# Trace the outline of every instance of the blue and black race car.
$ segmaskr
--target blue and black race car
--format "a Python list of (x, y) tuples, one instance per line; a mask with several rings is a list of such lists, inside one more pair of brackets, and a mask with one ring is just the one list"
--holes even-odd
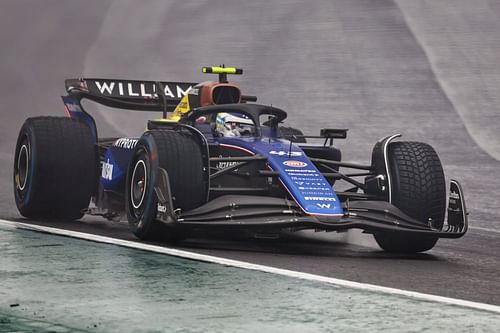
[[(431, 249), (440, 237), (459, 238), (467, 232), (467, 216), (461, 187), (457, 181), (451, 180), (447, 210), (445, 178), (439, 157), (431, 146), (418, 142), (396, 141), (400, 134), (388, 136), (374, 144), (370, 165), (342, 162), (340, 150), (333, 145), (334, 140), (346, 138), (347, 129), (321, 129), (318, 135), (306, 136), (298, 129), (282, 126), (287, 112), (273, 106), (256, 104), (257, 97), (243, 95), (238, 85), (228, 82), (227, 74), (242, 74), (242, 69), (219, 67), (205, 67), (202, 72), (219, 74), (219, 81), (200, 83), (95, 79), (66, 79), (67, 96), (62, 97), (68, 117), (35, 117), (27, 119), (21, 129), (17, 143), (14, 164), (14, 188), (16, 204), (21, 214), (29, 218), (58, 219), (78, 219), (87, 214), (118, 220), (126, 218), (133, 233), (142, 240), (178, 241), (190, 236), (192, 231), (205, 228), (240, 229), (256, 234), (278, 234), (284, 229), (294, 231), (308, 229), (336, 231), (358, 228), (372, 234), (383, 250), (394, 252), (419, 252)], [(99, 138), (94, 118), (82, 107), (81, 99), (89, 99), (107, 106), (132, 110), (158, 111), (162, 113), (162, 119), (148, 121), (146, 131), (136, 136), (120, 138)], [(311, 140), (320, 140), (321, 144), (310, 144)]]

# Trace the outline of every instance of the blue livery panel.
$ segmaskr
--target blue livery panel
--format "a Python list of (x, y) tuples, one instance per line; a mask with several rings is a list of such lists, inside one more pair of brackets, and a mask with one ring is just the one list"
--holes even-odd
[[(223, 146), (230, 146), (250, 154), (257, 154), (267, 157), (267, 164), (270, 169), (279, 172), (281, 182), (290, 195), (306, 214), (337, 217), (343, 216), (343, 211), (341, 203), (332, 187), (301, 149), (285, 140), (269, 138), (217, 138), (217, 143)], [(135, 147), (139, 138), (121, 138), (116, 140), (106, 152), (102, 164), (101, 183), (105, 190), (121, 191), (125, 181), (127, 169)]]
[(111, 190), (118, 191), (123, 186), (126, 175), (129, 162), (139, 138), (121, 138), (116, 140), (110, 148), (106, 152), (102, 163), (101, 182), (105, 190)]
[(228, 144), (243, 148), (255, 154), (259, 154), (268, 158), (268, 165), (272, 170), (280, 172), (280, 181), (304, 212), (311, 215), (343, 216), (343, 210), (341, 203), (332, 187), (316, 167), (299, 147), (292, 145), (286, 140), (263, 138), (264, 139), (252, 138), (219, 138), (220, 143), (228, 145)]
[(90, 129), (95, 141), (97, 141), (97, 132), (96, 125), (94, 120), (88, 113), (84, 111), (81, 105), (79, 100), (67, 96), (63, 96), (62, 99), (65, 106), (65, 110), (70, 118), (75, 119), (82, 121), (87, 124)]

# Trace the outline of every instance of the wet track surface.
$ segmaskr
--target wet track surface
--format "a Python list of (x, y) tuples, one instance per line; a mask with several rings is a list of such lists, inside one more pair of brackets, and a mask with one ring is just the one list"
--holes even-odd
[[(0, 224), (0, 247), (3, 257), (3, 266), (0, 275), (2, 282), (0, 309), (0, 332), (161, 332), (246, 332), (250, 331), (283, 332), (332, 332), (373, 331), (373, 327), (388, 332), (435, 330), (446, 332), (493, 331), (500, 323), (500, 316), (496, 313), (452, 305), (413, 299), (396, 295), (385, 295), (372, 291), (351, 289), (315, 281), (310, 281), (274, 274), (218, 265), (115, 246), (22, 230), (10, 229)], [(397, 320), (405, 316), (405, 321)]]
[[(60, 95), (64, 94), (64, 78), (83, 76), (191, 81), (205, 80), (200, 71), (200, 66), (224, 63), (244, 68), (245, 76), (236, 78), (246, 93), (258, 95), (260, 103), (276, 105), (288, 111), (291, 125), (303, 128), (306, 133), (315, 134), (322, 127), (350, 128), (347, 141), (339, 143), (346, 160), (369, 162), (372, 145), (381, 136), (401, 132), (405, 139), (423, 141), (433, 145), (440, 155), (447, 175), (463, 182), (472, 228), (464, 238), (457, 240), (441, 240), (430, 253), (412, 256), (395, 256), (382, 253), (368, 235), (309, 234), (277, 241), (253, 241), (230, 236), (216, 239), (198, 238), (180, 246), (193, 251), (340, 278), (500, 305), (500, 218), (499, 173), (500, 121), (500, 39), (500, 7), (493, 1), (461, 2), (405, 1), (290, 1), (248, 1), (237, 3), (230, 1), (152, 1), (138, 5), (133, 1), (5, 1), (0, 4), (0, 39), (5, 46), (0, 57), (0, 135), (0, 218), (19, 219), (12, 196), (11, 167), (18, 130), (26, 117), (38, 115), (64, 115)], [(119, 133), (141, 133), (145, 123), (144, 114), (100, 109), (96, 111), (99, 132), (104, 136)], [(129, 239), (133, 238), (125, 225), (88, 218), (83, 222), (59, 223), (60, 227)]]

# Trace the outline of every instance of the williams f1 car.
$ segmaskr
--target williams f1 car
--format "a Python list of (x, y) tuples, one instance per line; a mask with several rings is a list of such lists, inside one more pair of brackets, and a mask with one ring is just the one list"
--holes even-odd
[[(58, 219), (80, 219), (84, 214), (97, 215), (113, 220), (127, 219), (133, 233), (140, 239), (149, 240), (178, 241), (201, 229), (244, 230), (255, 235), (278, 234), (283, 230), (294, 231), (309, 229), (320, 231), (343, 231), (356, 228), (372, 234), (382, 249), (393, 252), (421, 252), (431, 249), (439, 238), (459, 238), (467, 232), (467, 214), (461, 187), (457, 181), (451, 179), (447, 208), (445, 178), (440, 160), (434, 149), (425, 143), (396, 140), (400, 134), (386, 136), (374, 144), (370, 164), (349, 163), (341, 160), (341, 151), (333, 145), (333, 141), (346, 138), (347, 130), (326, 128), (319, 131), (319, 135), (304, 135), (300, 130), (281, 125), (287, 116), (286, 112), (273, 106), (256, 104), (257, 97), (242, 94), (238, 85), (227, 82), (228, 74), (242, 74), (242, 69), (219, 67), (205, 67), (202, 72), (219, 74), (218, 80), (200, 83), (98, 79), (69, 79), (65, 81), (67, 95), (62, 97), (68, 117), (35, 117), (27, 119), (20, 130), (14, 158), (14, 190), (17, 207), (22, 215), (29, 218)], [(94, 118), (80, 104), (83, 98), (114, 108), (162, 112), (162, 119), (148, 121), (146, 132), (128, 137), (99, 138)], [(322, 144), (310, 144), (314, 139)]]

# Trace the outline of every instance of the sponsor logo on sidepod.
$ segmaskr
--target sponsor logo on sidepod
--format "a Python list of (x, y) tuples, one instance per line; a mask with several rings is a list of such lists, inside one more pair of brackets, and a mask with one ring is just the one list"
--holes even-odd
[(113, 146), (126, 149), (131, 149), (135, 148), (136, 144), (138, 143), (138, 139), (121, 138), (114, 142)]
[(113, 178), (113, 164), (109, 163), (109, 159), (107, 159), (107, 161), (102, 163), (102, 170), (101, 177), (104, 179), (108, 180), (112, 180)]
[(291, 160), (286, 160), (288, 161), (284, 161), (283, 164), (289, 167), (293, 167), (302, 168), (307, 166), (307, 163), (301, 161)]

